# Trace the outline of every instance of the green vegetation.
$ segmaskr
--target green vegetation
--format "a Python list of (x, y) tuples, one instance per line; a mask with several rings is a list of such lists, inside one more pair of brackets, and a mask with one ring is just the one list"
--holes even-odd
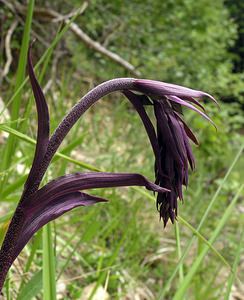
[[(76, 209), (56, 220), (40, 231), (22, 252), (12, 268), (4, 289), (6, 299), (55, 299), (55, 294), (61, 299), (92, 299), (93, 295), (105, 290), (111, 299), (221, 299), (226, 299), (242, 293), (243, 267), (241, 261), (243, 254), (243, 185), (244, 172), (243, 149), (244, 145), (243, 130), (244, 125), (243, 108), (243, 69), (241, 37), (243, 24), (240, 15), (241, 1), (234, 2), (218, 0), (146, 1), (94, 0), (82, 3), (76, 0), (68, 1), (17, 1), (0, 1), (1, 42), (0, 65), (1, 71), (5, 70), (11, 51), (10, 68), (0, 76), (1, 91), (0, 98), (0, 196), (0, 242), (2, 240), (13, 211), (20, 197), (27, 174), (33, 160), (36, 128), (36, 113), (29, 82), (25, 77), (27, 44), (36, 37), (33, 47), (34, 61), (50, 109), (51, 125), (54, 129), (72, 105), (91, 88), (101, 82), (116, 77), (134, 77), (136, 72), (140, 72), (140, 77), (180, 84), (214, 94), (220, 103), (220, 110), (209, 103), (206, 104), (207, 111), (216, 124), (218, 131), (193, 112), (186, 111), (186, 121), (198, 136), (201, 145), (193, 148), (197, 163), (197, 170), (189, 175), (190, 184), (184, 195), (184, 203), (180, 205), (178, 223), (163, 228), (163, 223), (159, 222), (153, 195), (141, 188), (97, 189), (92, 194), (107, 198), (111, 202)], [(72, 171), (99, 170), (118, 172), (138, 172), (154, 180), (154, 160), (147, 136), (137, 115), (125, 99), (118, 93), (100, 100), (73, 128), (49, 169), (46, 181)], [(70, 20), (76, 23), (78, 29), (111, 52), (103, 54), (75, 33)], [(109, 56), (112, 52), (136, 68), (132, 72)]]

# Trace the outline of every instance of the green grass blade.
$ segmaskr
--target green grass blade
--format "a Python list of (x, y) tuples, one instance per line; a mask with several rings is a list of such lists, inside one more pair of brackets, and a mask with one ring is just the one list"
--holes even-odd
[(24, 182), (26, 181), (27, 175), (22, 175), (24, 176), (20, 176), (17, 180), (16, 178), (16, 181), (11, 184), (10, 184), (6, 187), (7, 188), (3, 190), (2, 195), (2, 199), (6, 199), (4, 198), (6, 197), (10, 194), (17, 190), (19, 187), (23, 186)]
[[(232, 270), (231, 266), (230, 265), (226, 260), (206, 239), (201, 233), (186, 221), (183, 217), (179, 216), (177, 216), (177, 219), (190, 229), (194, 235), (195, 235), (210, 248), (215, 255), (223, 262), (223, 264), (227, 266)], [(132, 187), (133, 189), (137, 191), (141, 194), (145, 196), (149, 199), (155, 201), (155, 200), (154, 196), (153, 196), (146, 191), (141, 189), (138, 187)], [(183, 263), (182, 256), (177, 265), (177, 273), (181, 267), (182, 263)], [(176, 233), (176, 242), (177, 244), (178, 242), (177, 247), (178, 247), (179, 241), (177, 241), (178, 238)], [(180, 250), (178, 249), (178, 254), (181, 253), (181, 248)]]
[(201, 230), (200, 229), (206, 220), (209, 214), (209, 213), (216, 201), (216, 200), (218, 197), (226, 182), (226, 181), (233, 169), (240, 157), (244, 149), (244, 145), (243, 143), (235, 158), (231, 165), (222, 181), (213, 197), (208, 206), (197, 228), (197, 230)]
[[(177, 254), (179, 260), (182, 254), (181, 248), (180, 235), (178, 222), (175, 222), (175, 234), (176, 238)], [(184, 274), (183, 263), (182, 263), (179, 269), (179, 280), (180, 284), (182, 282), (184, 278)]]
[[(205, 245), (200, 253), (196, 258), (193, 263), (180, 286), (179, 287), (173, 299), (174, 300), (182, 300), (186, 291), (190, 284), (192, 279), (196, 272), (199, 268), (202, 261), (207, 253), (209, 249), (209, 245)], [(210, 244), (212, 245), (218, 236), (221, 230), (225, 224), (228, 220), (233, 209), (244, 187), (244, 185), (242, 185), (229, 205), (225, 211), (222, 217), (219, 221), (217, 226), (213, 232), (209, 241)]]
[[(16, 82), (14, 92), (18, 90), (25, 78), (25, 74), (27, 58), (27, 54), (29, 45), (30, 36), (32, 19), (34, 7), (34, 0), (29, 0), (27, 11), (26, 20), (24, 30), (23, 37), (21, 45), (20, 54), (18, 65), (16, 80)], [(11, 120), (16, 120), (19, 116), (19, 112), (21, 99), (21, 95), (19, 92), (13, 99), (12, 103)], [(13, 127), (17, 127), (17, 124), (13, 125)]]
[(229, 268), (230, 268), (230, 271), (232, 271), (232, 267), (230, 265), (226, 260), (211, 244), (204, 236), (191, 225), (184, 219), (180, 216), (177, 216), (178, 220), (184, 224), (187, 227), (197, 236), (199, 240), (206, 244), (212, 251), (222, 262), (225, 265)]
[[(25, 73), (27, 57), (31, 27), (33, 13), (34, 5), (34, 0), (30, 0), (28, 4), (26, 19), (22, 41), (21, 45), (20, 54), (17, 71), (15, 87), (14, 89), (15, 95), (12, 100), (11, 115), (11, 122), (19, 118), (19, 113), (21, 98), (21, 93), (16, 94), (16, 92), (20, 87), (25, 77)], [(6, 170), (10, 166), (11, 160), (13, 156), (13, 152), (15, 151), (15, 136), (9, 136), (3, 156), (1, 167), (1, 170)], [(13, 122), (11, 125), (12, 128), (16, 129), (18, 125), (17, 123)], [(6, 177), (4, 177), (1, 183), (1, 188), (4, 184)]]
[(9, 221), (12, 216), (13, 212), (14, 211), (11, 211), (7, 213), (0, 217), (0, 223), (2, 223), (6, 221)]
[[(63, 155), (66, 155), (70, 153), (73, 149), (82, 144), (83, 141), (86, 134), (87, 133), (83, 134), (76, 138), (72, 141), (65, 147), (59, 152)], [(55, 157), (53, 160), (54, 163), (58, 158), (59, 157)]]
[(40, 293), (42, 286), (42, 271), (38, 271), (38, 272), (34, 274), (32, 278), (24, 285), (16, 300), (31, 300), (39, 294), (37, 293)]
[[(33, 239), (33, 241), (31, 245), (31, 251), (27, 261), (25, 265), (24, 272), (24, 273), (28, 273), (30, 268), (31, 264), (32, 263), (35, 256), (37, 250), (41, 242), (42, 234), (42, 232), (40, 231), (38, 231)], [(22, 289), (26, 289), (25, 288), (24, 286), (27, 284), (28, 286), (28, 283), (25, 282), (25, 278), (23, 277), (21, 280), (19, 291), (19, 293), (18, 298), (21, 293), (21, 295), (23, 294)]]
[[(116, 260), (116, 259), (123, 244), (127, 236), (127, 233), (129, 229), (129, 225), (131, 224), (128, 224), (128, 225), (123, 233), (122, 237), (121, 238), (116, 246), (112, 255), (109, 259), (107, 265), (108, 267), (112, 267), (112, 266)], [(92, 300), (95, 293), (99, 285), (106, 280), (107, 274), (107, 273), (97, 271), (101, 274), (100, 275), (99, 277), (96, 284), (93, 289), (90, 295), (89, 296), (88, 300)], [(100, 264), (100, 270), (102, 269)]]
[[(210, 248), (213, 252), (223, 263), (223, 264), (227, 266), (232, 270), (232, 269), (230, 265), (226, 260), (204, 237), (201, 233), (186, 221), (183, 217), (179, 216), (177, 216), (177, 219), (190, 229), (194, 235), (195, 235)], [(141, 189), (138, 187), (132, 187), (133, 189), (137, 191), (141, 194), (145, 196), (149, 199), (155, 201), (155, 200), (154, 196), (153, 196), (146, 191)], [(184, 253), (177, 265), (177, 273), (181, 267), (183, 262), (182, 257), (183, 257), (185, 253)], [(179, 241), (177, 242), (177, 238), (178, 238), (176, 233), (176, 243), (178, 243), (179, 243)], [(177, 249), (179, 255), (179, 248), (178, 250)], [(180, 248), (180, 252), (181, 254), (181, 250)], [(161, 294), (160, 297), (162, 296)], [(178, 244), (177, 245), (178, 248)]]
[[(8, 126), (4, 124), (0, 124), (0, 130), (10, 133), (12, 135), (14, 135), (20, 139), (32, 145), (36, 145), (36, 141), (28, 136)], [(95, 171), (100, 171), (100, 169), (96, 167), (89, 164), (84, 163), (74, 159), (61, 153), (62, 152), (56, 152), (54, 158), (61, 158), (65, 160), (81, 167), (88, 170)]]
[(10, 273), (7, 277), (5, 285), (6, 294), (6, 298), (7, 300), (11, 300), (12, 298), (10, 292)]
[[(212, 208), (216, 201), (228, 178), (239, 159), (240, 158), (244, 148), (244, 143), (240, 148), (233, 161), (222, 181), (212, 199), (199, 224), (196, 230), (199, 232), (208, 216), (209, 213), (211, 208)], [(185, 249), (181, 258), (176, 266), (167, 282), (159, 295), (158, 299), (163, 300), (165, 296), (165, 294), (169, 291), (171, 284), (171, 283), (177, 274), (179, 270), (179, 268), (187, 256), (195, 239), (195, 236), (193, 236), (188, 243)]]
[(234, 262), (233, 267), (233, 273), (229, 275), (229, 276), (227, 284), (226, 293), (224, 299), (225, 300), (230, 300), (230, 296), (231, 290), (232, 287), (236, 276), (237, 270), (238, 265), (241, 258), (242, 246), (243, 248), (244, 240), (244, 229), (242, 229), (242, 234), (241, 232), (240, 240), (239, 244), (237, 248)]
[[(79, 240), (77, 241), (75, 245), (73, 239), (79, 235), (80, 229), (84, 226), (83, 224), (79, 226), (71, 237), (67, 240), (66, 240), (65, 244), (62, 248), (57, 254), (57, 256), (61, 255), (68, 246), (73, 245), (72, 248), (72, 249), (69, 254), (66, 258), (64, 262), (58, 275), (57, 276), (57, 280), (59, 279), (65, 270), (69, 262), (73, 256), (81, 242), (81, 241), (86, 243), (96, 236), (99, 230), (99, 224), (95, 222), (88, 227), (84, 234), (80, 236)], [(91, 219), (93, 215), (94, 217), (94, 212), (91, 212), (90, 217)]]
[(55, 259), (53, 246), (52, 237), (52, 232), (51, 225), (53, 225), (49, 223), (43, 227), (43, 300), (55, 300), (56, 298), (56, 287), (55, 268)]

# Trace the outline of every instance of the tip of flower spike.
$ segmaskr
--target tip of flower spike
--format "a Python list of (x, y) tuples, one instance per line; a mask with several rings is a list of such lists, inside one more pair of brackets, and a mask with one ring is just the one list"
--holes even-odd
[(210, 99), (219, 107), (219, 105), (216, 99), (211, 95), (202, 91), (196, 90), (189, 88), (173, 84), (163, 82), (159, 81), (144, 79), (136, 79), (134, 80), (134, 84), (135, 90), (136, 90), (145, 94), (157, 96), (164, 96), (171, 95), (180, 97), (185, 98), (183, 97), (190, 98), (200, 98), (207, 97)]
[(184, 100), (183, 101), (180, 97), (169, 95), (168, 94), (167, 99), (170, 101), (172, 101), (176, 103), (186, 107), (196, 112), (202, 116), (204, 118), (210, 122), (215, 128), (217, 131), (217, 128), (215, 124), (208, 115), (204, 113), (193, 105)]
[(203, 93), (204, 95), (205, 96), (209, 98), (215, 103), (218, 108), (220, 108), (220, 106), (217, 100), (211, 95), (207, 93)]

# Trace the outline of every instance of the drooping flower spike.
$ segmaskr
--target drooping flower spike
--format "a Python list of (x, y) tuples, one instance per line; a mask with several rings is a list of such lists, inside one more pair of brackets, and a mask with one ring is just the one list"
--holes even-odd
[[(203, 109), (203, 107), (195, 98), (209, 97), (215, 101), (211, 96), (205, 93), (174, 85), (156, 81), (127, 78), (121, 78), (110, 80), (99, 85), (86, 94), (71, 110), (55, 130), (52, 136), (49, 136), (49, 116), (48, 107), (41, 88), (35, 76), (29, 48), (28, 57), (28, 71), (38, 113), (38, 127), (36, 148), (32, 166), (20, 200), (12, 219), (0, 251), (0, 290), (1, 290), (7, 273), (12, 263), (36, 231), (46, 224), (72, 209), (79, 206), (86, 206), (105, 201), (104, 199), (80, 192), (85, 189), (135, 185), (144, 186), (149, 190), (157, 193), (157, 205), (166, 226), (169, 217), (173, 223), (177, 213), (177, 198), (182, 199), (182, 184), (187, 185), (188, 181), (188, 161), (193, 169), (195, 164), (188, 138), (197, 144), (197, 139), (181, 117), (181, 106), (185, 106), (196, 111), (211, 122), (208, 116), (193, 105), (194, 104)], [(134, 106), (142, 120), (150, 140), (155, 156), (155, 173), (156, 177), (155, 184), (149, 181), (140, 174), (117, 173), (79, 173), (66, 175), (56, 179), (39, 189), (40, 184), (47, 169), (53, 157), (61, 143), (77, 120), (97, 101), (102, 97), (114, 91), (122, 91)], [(145, 109), (144, 105), (153, 105), (156, 119), (156, 131)], [(134, 92), (142, 93), (142, 95), (135, 94)]]
[[(139, 79), (141, 80), (135, 80), (135, 90), (145, 94), (140, 95), (128, 90), (123, 92), (134, 106), (141, 118), (150, 140), (155, 156), (155, 183), (165, 187), (172, 191), (166, 194), (158, 194), (157, 199), (157, 208), (160, 213), (160, 218), (162, 218), (165, 226), (170, 218), (172, 224), (177, 216), (177, 199), (183, 200), (182, 185), (188, 186), (188, 162), (192, 170), (195, 168), (195, 161), (189, 141), (192, 140), (196, 145), (200, 144), (194, 134), (184, 121), (182, 117), (182, 105), (197, 112), (215, 126), (211, 119), (206, 115), (204, 107), (194, 98), (199, 98), (208, 97), (217, 104), (216, 100), (210, 95), (206, 93), (175, 85), (156, 81)], [(154, 107), (154, 112), (156, 119), (156, 130), (145, 109), (144, 105), (151, 105)], [(202, 109), (202, 111), (195, 107), (193, 103)]]

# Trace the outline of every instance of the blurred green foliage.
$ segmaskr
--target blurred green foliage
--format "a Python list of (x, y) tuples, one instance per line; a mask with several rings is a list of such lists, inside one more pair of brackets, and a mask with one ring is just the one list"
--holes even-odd
[[(243, 91), (243, 78), (240, 73), (232, 73), (234, 64), (242, 46), (235, 48), (236, 42), (240, 37), (241, 20), (239, 16), (240, 12), (238, 5), (230, 2), (205, 0), (197, 1), (192, 0), (142, 1), (116, 0), (112, 1), (102, 0), (90, 0), (86, 10), (75, 22), (92, 38), (130, 62), (146, 77), (185, 85), (208, 91), (222, 97), (237, 98)], [(66, 37), (63, 48), (68, 48), (73, 60), (73, 67), (78, 70), (87, 77), (96, 78), (100, 81), (108, 78), (129, 75), (127, 71), (99, 53), (81, 43), (73, 34), (69, 33)], [(37, 6), (51, 8), (64, 14), (81, 5), (81, 2), (76, 0), (50, 3), (42, 0), (37, 2)], [(50, 33), (59, 27), (49, 22), (45, 22), (41, 19), (40, 24), (34, 23), (34, 29), (43, 40), (51, 41)], [(3, 22), (3, 32), (7, 30), (12, 18), (8, 17), (7, 22)], [(12, 42), (14, 47), (18, 46), (16, 35)], [(6, 20), (6, 15), (1, 18)], [(9, 17), (10, 12), (6, 9)]]
[[(178, 1), (101, 1), (91, 1), (89, 8), (80, 21), (85, 31), (96, 40), (107, 45), (112, 50), (124, 57), (137, 67), (147, 77), (181, 84), (209, 90), (216, 93), (229, 78), (225, 77), (231, 73), (232, 64), (228, 48), (233, 46), (236, 35), (236, 24), (230, 19), (228, 10), (224, 6), (223, 1), (213, 1), (209, 0), (199, 1), (190, 0)], [(97, 60), (100, 64), (92, 71), (108, 72), (103, 60)], [(80, 53), (76, 52), (77, 59)], [(78, 61), (75, 63), (79, 66)]]
[[(242, 59), (242, 21), (239, 14), (243, 1), (203, 0), (157, 0), (151, 1), (91, 0), (83, 14), (75, 19), (78, 26), (94, 40), (133, 64), (145, 77), (184, 85), (214, 94), (221, 105), (221, 110), (208, 103), (206, 109), (218, 127), (217, 133), (211, 125), (193, 112), (185, 111), (186, 120), (198, 137), (201, 146), (193, 148), (197, 163), (197, 170), (190, 174), (190, 185), (185, 193), (185, 202), (180, 207), (180, 214), (196, 228), (208, 206), (211, 198), (221, 182), (243, 141), (243, 113), (244, 95)], [(147, 295), (153, 292), (153, 297), (143, 295), (141, 299), (153, 299), (159, 295), (162, 288), (172, 273), (178, 260), (173, 229), (169, 224), (165, 231), (162, 224), (158, 222), (154, 204), (132, 189), (94, 190), (94, 194), (110, 199), (110, 203), (90, 208), (78, 209), (56, 221), (57, 240), (55, 246), (57, 258), (57, 273), (66, 285), (65, 299), (80, 299), (84, 288), (95, 281), (103, 284), (108, 275), (108, 291), (113, 299), (132, 299), (136, 295), (140, 295), (139, 288)], [(81, 119), (65, 140), (66, 147), (82, 135), (81, 145), (65, 154), (108, 171), (139, 172), (150, 178), (154, 178), (152, 152), (145, 132), (138, 117), (121, 95), (115, 94), (101, 101)], [(56, 127), (60, 120), (77, 99), (96, 84), (114, 77), (132, 76), (129, 72), (108, 58), (83, 44), (72, 32), (68, 31), (56, 48), (50, 61), (42, 85), (52, 82), (47, 89), (46, 96), (50, 109), (52, 130)], [(191, 283), (186, 299), (222, 299), (229, 271), (210, 253)], [(16, 147), (16, 152), (10, 168), (4, 171), (9, 174), (9, 185), (3, 192), (4, 198), (1, 207), (4, 212), (14, 207), (20, 196), (24, 179), (32, 160), (34, 148), (20, 140)], [(244, 164), (243, 157), (235, 167), (220, 194), (201, 233), (208, 238), (243, 181)], [(239, 240), (239, 229), (243, 224), (243, 204), (239, 201), (227, 225), (214, 246), (232, 265)], [(35, 13), (31, 36), (38, 37), (33, 49), (35, 63), (63, 26), (62, 22), (54, 23)], [(1, 96), (6, 104), (13, 94), (19, 51), (23, 29), (23, 25), (20, 20), (11, 40), (11, 48), (13, 59), (9, 73), (2, 80)], [(6, 5), (1, 5), (0, 14), (1, 26), (1, 41), (0, 68), (6, 63), (5, 37), (16, 16)], [(36, 113), (34, 105), (29, 113), (25, 115), (26, 103), (30, 103), (30, 87), (27, 83), (22, 94), (22, 105), (20, 118), (27, 116), (28, 125), (23, 133), (36, 138)], [(55, 1), (39, 0), (35, 6), (57, 11), (64, 15), (81, 5), (81, 0)], [(82, 171), (80, 166), (75, 166), (60, 160), (54, 161), (48, 176), (54, 178), (70, 171)], [(41, 288), (38, 271), (42, 267), (41, 247), (38, 242), (37, 251), (27, 278), (37, 282), (38, 294)], [(184, 264), (186, 274), (201, 247), (200, 242), (194, 244)], [(191, 232), (181, 224), (180, 229), (182, 249), (192, 236)], [(166, 299), (171, 299), (180, 284), (176, 277), (170, 287)], [(25, 261), (33, 249), (34, 243), (30, 243), (20, 257)], [(0, 236), (7, 226), (5, 214), (1, 219)], [(5, 151), (4, 142), (0, 146), (0, 158)], [(21, 165), (24, 171), (17, 171), (17, 165)], [(19, 275), (14, 268), (13, 278)], [(12, 289), (17, 290), (15, 281)]]

